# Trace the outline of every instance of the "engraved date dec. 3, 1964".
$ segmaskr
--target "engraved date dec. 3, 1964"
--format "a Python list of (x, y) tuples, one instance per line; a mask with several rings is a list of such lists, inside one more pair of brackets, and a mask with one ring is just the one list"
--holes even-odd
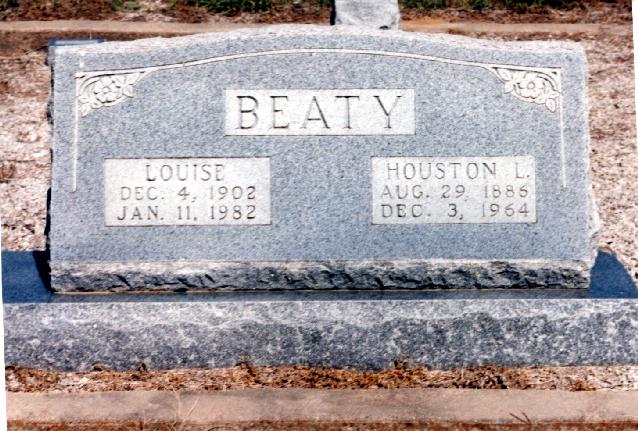
[(372, 188), (373, 224), (479, 223), (536, 223), (535, 161), (533, 156), (503, 156), (499, 157), (372, 157)]

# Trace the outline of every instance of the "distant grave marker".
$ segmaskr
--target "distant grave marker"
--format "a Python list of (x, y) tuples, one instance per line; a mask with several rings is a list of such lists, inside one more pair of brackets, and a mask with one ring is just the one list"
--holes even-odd
[(371, 28), (375, 29), (396, 30), (400, 29), (400, 14), (398, 0), (333, 0), (333, 23), (339, 25), (346, 25)]

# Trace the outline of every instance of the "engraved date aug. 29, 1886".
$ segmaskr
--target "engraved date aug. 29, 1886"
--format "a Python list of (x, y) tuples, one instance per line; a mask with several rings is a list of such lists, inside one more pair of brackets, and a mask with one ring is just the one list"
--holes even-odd
[(474, 223), (536, 223), (535, 167), (534, 158), (530, 156), (505, 156), (496, 157), (372, 157), (373, 224)]

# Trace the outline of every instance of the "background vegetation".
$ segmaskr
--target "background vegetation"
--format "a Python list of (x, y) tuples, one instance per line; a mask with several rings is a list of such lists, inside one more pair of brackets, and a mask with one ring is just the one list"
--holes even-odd
[[(477, 10), (498, 8), (499, 9), (510, 9), (518, 11), (524, 11), (533, 6), (557, 8), (558, 9), (570, 9), (587, 2), (576, 0), (399, 0), (401, 7), (422, 10), (427, 10), (447, 8), (456, 8)], [(176, 3), (182, 3), (187, 5), (204, 7), (213, 12), (244, 11), (262, 11), (270, 9), (273, 5), (273, 0), (176, 0)], [(314, 1), (329, 6), (331, 1), (328, 0), (316, 0)], [(274, 2), (282, 3), (291, 2), (285, 0), (274, 0)]]
[(488, 9), (508, 9), (523, 12), (532, 7), (549, 7), (559, 9), (569, 9), (583, 5), (584, 6), (587, 2), (575, 0), (400, 0), (400, 4), (404, 7), (416, 9), (426, 10), (446, 8), (467, 9), (479, 10)]
[[(399, 0), (400, 5), (404, 8), (416, 10), (428, 10), (450, 8), (456, 9), (475, 10), (505, 9), (523, 13), (532, 8), (545, 8), (562, 9), (585, 8), (589, 5), (596, 3), (625, 3), (630, 4), (629, 0), (596, 0), (592, 1), (580, 0)], [(330, 7), (330, 0), (162, 0), (167, 9), (176, 8), (193, 7), (202, 8), (214, 13), (222, 13), (231, 15), (243, 12), (261, 12), (270, 10), (275, 7), (290, 4), (298, 5), (311, 4)], [(134, 11), (140, 9), (140, 0), (0, 0), (0, 11), (20, 7), (55, 9), (57, 7), (68, 8), (70, 4), (75, 4), (74, 8), (81, 9), (94, 8), (95, 12), (105, 13), (116, 11)]]

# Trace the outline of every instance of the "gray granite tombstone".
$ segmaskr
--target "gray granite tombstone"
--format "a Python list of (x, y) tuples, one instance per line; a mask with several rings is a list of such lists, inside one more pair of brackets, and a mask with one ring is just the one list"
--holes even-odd
[[(325, 367), (386, 368), (400, 360), (418, 366), (445, 368), (484, 365), (569, 365), (632, 364), (638, 354), (638, 293), (630, 276), (613, 256), (601, 252), (591, 273), (597, 221), (589, 184), (585, 56), (574, 43), (506, 43), (388, 31), (296, 26), (222, 34), (57, 48), (54, 69), (54, 144), (49, 246), (52, 288), (68, 294), (51, 294), (42, 282), (44, 254), (2, 253), (6, 363), (29, 367), (88, 370), (97, 362), (116, 369), (231, 366), (243, 361), (256, 365), (302, 364)], [(94, 295), (72, 293), (84, 290), (126, 292)], [(277, 290), (208, 293), (208, 290)], [(181, 296), (174, 290), (205, 290)]]
[(589, 181), (585, 54), (577, 43), (480, 41), (458, 36), (423, 35), (343, 27), (283, 26), (259, 30), (57, 48), (54, 70), (54, 142), (49, 244), (52, 288), (57, 291), (307, 289), (587, 288), (593, 262), (596, 221)]

